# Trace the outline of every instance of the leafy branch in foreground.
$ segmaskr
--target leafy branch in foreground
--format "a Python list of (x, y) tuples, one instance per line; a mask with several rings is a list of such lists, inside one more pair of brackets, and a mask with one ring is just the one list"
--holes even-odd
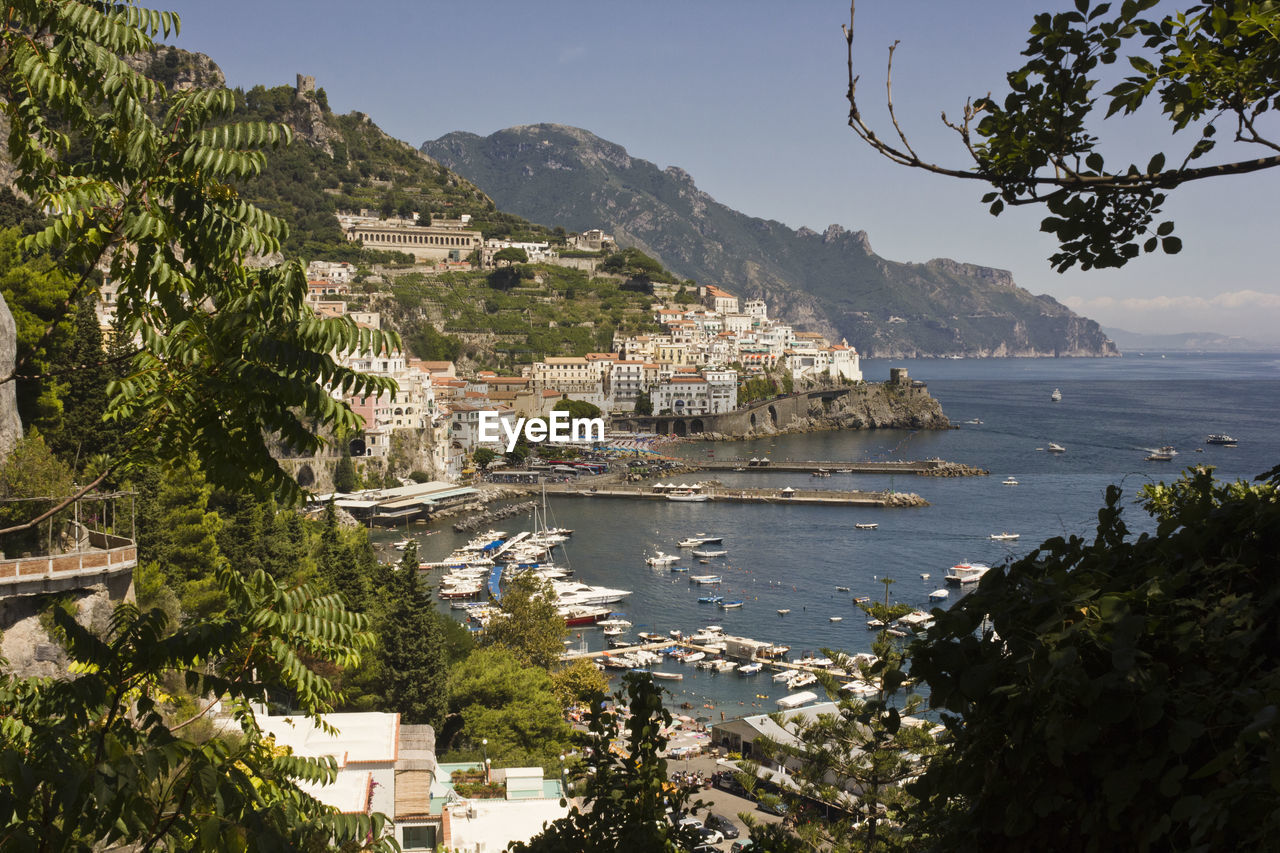
[(103, 267), (118, 286), (117, 310), (125, 333), (142, 344), (122, 379), (110, 385), (107, 417), (126, 433), (122, 447), (144, 447), (155, 460), (196, 454), (213, 481), (293, 498), (299, 489), (267, 452), (270, 435), (305, 453), (319, 448), (321, 429), (345, 430), (358, 424), (357, 416), (328, 392), (376, 396), (395, 387), (389, 379), (365, 376), (340, 365), (334, 355), (399, 346), (396, 336), (359, 328), (348, 319), (317, 318), (305, 307), (306, 275), (299, 261), (258, 268), (245, 262), (279, 251), (287, 230), (283, 222), (238, 197), (233, 183), (261, 172), (267, 151), (290, 142), (285, 124), (231, 121), (235, 95), (226, 89), (171, 92), (128, 66), (121, 57), (152, 49), (155, 37), (178, 31), (178, 17), (132, 5), (46, 0), (7, 3), (0, 31), (0, 108), (10, 123), (8, 150), (17, 170), (15, 186), (52, 215), (43, 229), (22, 239), (24, 250), (53, 257), (72, 283), (46, 337), (65, 313), (95, 287), (95, 270)]
[[(86, 850), (126, 844), (137, 850), (280, 850), (344, 843), (376, 850), (395, 849), (382, 835), (382, 816), (341, 815), (302, 790), (298, 784), (331, 782), (338, 772), (334, 760), (295, 757), (263, 737), (250, 704), (268, 700), (268, 690), (288, 690), (302, 714), (316, 719), (338, 699), (329, 682), (312, 672), (302, 658), (343, 666), (355, 666), (372, 643), (363, 618), (346, 610), (339, 596), (319, 596), (308, 586), (281, 588), (262, 571), (246, 576), (225, 568), (218, 575), (231, 603), (224, 616), (171, 628), (161, 610), (142, 612), (130, 604), (118, 606), (104, 637), (96, 636), (59, 608), (53, 614), (73, 664), (67, 679), (7, 679), (0, 689), (0, 849), (33, 851)], [(205, 700), (204, 708), (182, 720), (172, 719), (171, 692), (180, 686)], [(230, 726), (219, 731), (200, 725), (216, 700), (230, 710)]]
[[(974, 166), (967, 168), (940, 165), (919, 157), (899, 124), (893, 105), (892, 68), (897, 41), (890, 47), (886, 79), (888, 115), (898, 142), (880, 136), (866, 121), (857, 103), (853, 43), (854, 2), (847, 28), (849, 127), (876, 151), (896, 163), (955, 178), (983, 181), (994, 188), (982, 198), (996, 216), (1008, 205), (1043, 204), (1050, 215), (1041, 221), (1041, 230), (1055, 235), (1060, 249), (1049, 259), (1056, 270), (1122, 266), (1143, 252), (1177, 253), (1182, 248), (1171, 221), (1155, 222), (1170, 189), (1195, 181), (1280, 167), (1280, 137), (1263, 125), (1280, 105), (1280, 4), (1272, 0), (1220, 0), (1196, 4), (1160, 17), (1144, 17), (1159, 0), (1126, 0), (1118, 4), (1074, 0), (1074, 10), (1036, 14), (1025, 51), (1026, 64), (1006, 74), (1009, 91), (1001, 101), (989, 94), (966, 102), (959, 120), (941, 119), (959, 136)], [(1107, 116), (1133, 113), (1154, 99), (1175, 131), (1196, 130), (1199, 136), (1178, 156), (1156, 150), (1145, 163), (1110, 169), (1091, 123), (1104, 103)], [(1192, 166), (1216, 148), (1222, 130), (1236, 143), (1263, 148), (1262, 156)], [(1133, 72), (1100, 96), (1103, 69), (1123, 59)]]

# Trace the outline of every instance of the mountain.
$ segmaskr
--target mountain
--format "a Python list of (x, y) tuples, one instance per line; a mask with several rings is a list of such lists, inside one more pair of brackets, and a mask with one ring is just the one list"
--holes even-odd
[(1119, 349), (1126, 352), (1137, 351), (1169, 352), (1174, 351), (1205, 352), (1274, 352), (1278, 347), (1277, 343), (1265, 343), (1238, 336), (1231, 336), (1210, 332), (1200, 332), (1157, 334), (1136, 333), (1120, 329), (1104, 327), (1103, 331), (1115, 342)]
[(620, 243), (643, 249), (680, 276), (723, 287), (741, 296), (766, 298), (772, 310), (800, 326), (836, 338), (845, 337), (865, 355), (1080, 356), (1113, 355), (1118, 353), (1096, 322), (1079, 316), (1049, 296), (1035, 296), (1015, 284), (1009, 272), (939, 258), (920, 265), (895, 262), (876, 256), (865, 233), (832, 225), (822, 233), (748, 216), (727, 207), (697, 188), (691, 176), (677, 167), (659, 169), (655, 164), (630, 156), (624, 148), (581, 129), (551, 124), (508, 128), (485, 137), (458, 131), (423, 144), (421, 151), (479, 186), (500, 208), (536, 222), (553, 223), (577, 231), (598, 227), (613, 233)]

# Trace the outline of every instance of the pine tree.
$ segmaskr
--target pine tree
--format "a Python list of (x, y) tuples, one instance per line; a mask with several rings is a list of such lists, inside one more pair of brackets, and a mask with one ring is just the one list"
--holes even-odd
[(106, 386), (111, 373), (104, 364), (103, 340), (92, 297), (85, 297), (78, 302), (72, 326), (70, 343), (53, 365), (55, 370), (65, 371), (62, 380), (65, 385), (62, 395), (63, 423), (55, 449), (78, 470), (88, 458), (109, 449), (115, 430), (104, 429), (103, 418), (107, 404)]
[(158, 493), (156, 510), (157, 532), (153, 558), (170, 582), (178, 591), (183, 612), (195, 616), (206, 616), (225, 607), (225, 597), (216, 580), (216, 571), (223, 561), (218, 546), (218, 535), (223, 523), (218, 513), (207, 510), (211, 490), (199, 468), (184, 463), (169, 466), (163, 473)]
[(344, 543), (333, 499), (326, 504), (321, 522), (322, 526), (316, 554), (316, 566), (322, 582), (326, 587), (345, 596), (350, 608), (357, 612), (364, 612), (367, 606), (366, 583), (366, 573), (361, 570), (361, 566), (368, 568), (367, 562), (361, 559), (361, 548), (357, 545)]
[(387, 593), (390, 599), (385, 617), (380, 621), (379, 630), (387, 676), (385, 695), (389, 707), (401, 713), (403, 722), (411, 724), (427, 723), (440, 728), (447, 707), (446, 668), (441, 631), (430, 597), (419, 579), (417, 546), (411, 543), (406, 549)]
[(333, 477), (335, 492), (350, 493), (356, 489), (357, 481), (357, 473), (353, 462), (349, 454), (344, 451), (336, 466)]

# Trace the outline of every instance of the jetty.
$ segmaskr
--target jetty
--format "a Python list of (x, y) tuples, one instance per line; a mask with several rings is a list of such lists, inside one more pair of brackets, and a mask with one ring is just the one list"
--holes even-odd
[[(848, 491), (817, 489), (768, 488), (764, 489), (734, 488), (702, 484), (698, 492), (706, 496), (708, 502), (759, 504), (783, 504), (856, 507), (928, 507), (928, 502), (917, 494), (888, 491)], [(552, 494), (597, 499), (615, 499), (620, 498), (637, 500), (670, 501), (667, 492), (654, 491), (651, 487), (609, 483), (596, 486), (572, 484), (547, 485), (546, 492)]]
[(704, 460), (689, 460), (689, 464), (701, 470), (721, 471), (805, 473), (824, 472), (834, 474), (869, 474), (935, 476), (981, 476), (989, 474), (986, 470), (940, 459), (884, 461), (864, 461), (860, 462), (821, 460), (727, 459), (708, 459)]

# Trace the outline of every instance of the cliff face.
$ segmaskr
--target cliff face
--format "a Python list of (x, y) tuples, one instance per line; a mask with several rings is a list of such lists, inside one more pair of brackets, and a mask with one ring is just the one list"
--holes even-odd
[(724, 206), (698, 188), (690, 175), (676, 166), (663, 170), (582, 129), (546, 124), (511, 128), (486, 137), (456, 132), (424, 144), (421, 150), (478, 185), (502, 208), (538, 222), (561, 224), (574, 231), (600, 227), (657, 258), (668, 268), (699, 283), (720, 285), (742, 296), (767, 298), (774, 312), (805, 329), (848, 339), (865, 355), (887, 357), (934, 354), (1033, 356), (1117, 354), (1095, 322), (1079, 316), (1049, 297), (1037, 297), (1016, 286), (1008, 272), (944, 259), (916, 265), (894, 262), (875, 255), (866, 233), (831, 225), (821, 233), (807, 228), (793, 229), (775, 221), (749, 217)]

